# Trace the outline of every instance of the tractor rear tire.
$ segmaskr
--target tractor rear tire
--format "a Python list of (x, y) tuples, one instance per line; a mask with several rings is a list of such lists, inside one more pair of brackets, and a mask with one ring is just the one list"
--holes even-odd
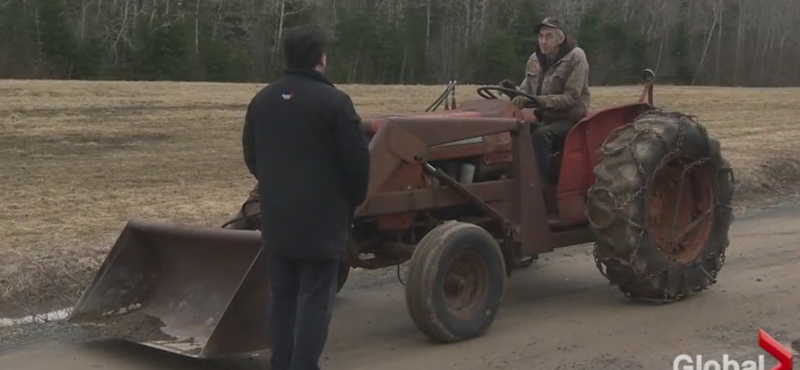
[[(473, 224), (451, 221), (436, 227), (423, 238), (415, 249), (411, 259), (405, 290), (407, 308), (416, 327), (431, 339), (441, 342), (448, 343), (469, 339), (482, 335), (494, 321), (503, 297), (506, 278), (504, 256), (497, 242), (487, 231)], [(451, 305), (461, 306), (463, 302), (466, 307), (462, 310)], [(457, 294), (455, 298), (447, 296), (453, 291)], [(453, 264), (458, 261), (464, 264)]]
[[(707, 288), (716, 282), (716, 277), (725, 262), (725, 251), (729, 244), (728, 231), (733, 219), (731, 204), (734, 187), (732, 170), (721, 154), (719, 141), (709, 137), (705, 128), (692, 117), (679, 113), (666, 113), (656, 110), (641, 115), (633, 122), (619, 128), (610, 134), (601, 148), (601, 159), (593, 170), (597, 180), (587, 196), (587, 215), (595, 240), (594, 254), (597, 268), (630, 299), (663, 302), (671, 302)], [(673, 250), (674, 244), (683, 250)]]

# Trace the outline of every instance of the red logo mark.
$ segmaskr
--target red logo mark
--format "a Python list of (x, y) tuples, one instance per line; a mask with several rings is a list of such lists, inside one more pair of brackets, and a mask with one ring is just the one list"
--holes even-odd
[(779, 361), (779, 364), (770, 370), (793, 370), (793, 353), (768, 334), (763, 330), (759, 328), (759, 346), (767, 352), (773, 357)]

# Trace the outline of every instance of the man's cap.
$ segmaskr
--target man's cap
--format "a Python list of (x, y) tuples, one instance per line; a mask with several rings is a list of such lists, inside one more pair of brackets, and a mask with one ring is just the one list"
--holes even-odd
[(539, 23), (534, 27), (534, 31), (535, 33), (539, 33), (539, 32), (543, 26), (545, 26), (555, 28), (564, 31), (564, 30), (561, 24), (560, 20), (554, 17), (548, 17), (543, 20), (543, 21)]

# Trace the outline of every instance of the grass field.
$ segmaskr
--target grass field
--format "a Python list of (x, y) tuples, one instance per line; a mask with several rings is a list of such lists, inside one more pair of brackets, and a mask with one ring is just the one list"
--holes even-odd
[[(23, 313), (42, 303), (64, 305), (77, 299), (127, 220), (133, 217), (214, 225), (236, 210), (254, 183), (242, 163), (240, 135), (244, 108), (260, 85), (248, 84), (0, 81), (0, 202), (3, 206), (0, 242), (0, 301), (13, 303), (0, 306), (0, 316)], [(738, 199), (752, 201), (793, 196), (795, 183), (800, 177), (798, 162), (800, 131), (799, 89), (735, 89), (656, 86), (655, 101), (661, 108), (695, 114), (722, 143), (723, 151), (735, 169)], [(429, 105), (444, 86), (341, 86), (353, 99), (362, 114), (419, 112)], [(641, 87), (593, 88), (592, 109), (637, 100)], [(476, 97), (475, 86), (459, 86), (457, 99)]]

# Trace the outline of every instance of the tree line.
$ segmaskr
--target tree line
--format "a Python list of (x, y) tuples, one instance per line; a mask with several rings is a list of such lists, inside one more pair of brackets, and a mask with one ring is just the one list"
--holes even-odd
[(636, 83), (643, 68), (656, 70), (660, 83), (736, 86), (787, 86), (800, 84), (800, 0), (160, 0), (0, 0), (0, 78), (20, 78), (266, 82), (280, 75), (284, 67), (280, 47), (281, 34), (292, 26), (314, 22), (330, 32), (329, 77), (336, 83), (411, 84), (442, 84), (454, 79), (462, 83), (494, 84), (505, 78), (521, 81), (525, 62), (537, 45), (533, 26), (546, 16), (558, 16), (590, 58), (592, 86)]

